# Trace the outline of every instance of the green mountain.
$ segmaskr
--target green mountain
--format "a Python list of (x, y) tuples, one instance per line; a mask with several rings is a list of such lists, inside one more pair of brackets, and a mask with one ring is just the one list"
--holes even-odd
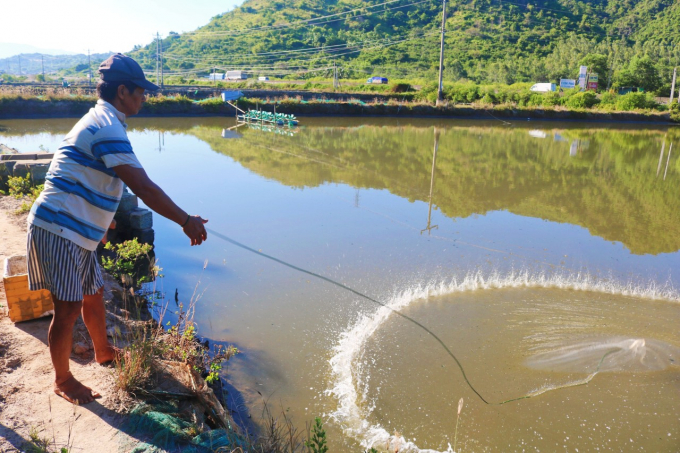
[[(255, 75), (307, 77), (331, 76), (334, 61), (340, 67), (341, 77), (361, 78), (370, 75), (427, 80), (435, 80), (438, 66), (442, 3), (437, 0), (287, 0), (246, 0), (241, 7), (212, 18), (209, 23), (192, 32), (181, 34), (171, 33), (163, 42), (165, 72), (188, 79), (207, 76), (211, 70), (246, 69)], [(496, 0), (448, 1), (444, 78), (449, 82), (466, 79), (481, 83), (506, 83), (556, 80), (577, 75), (579, 65), (585, 62), (599, 72), (601, 86), (612, 82), (621, 85), (642, 85), (650, 91), (669, 86), (673, 66), (680, 63), (680, 36), (677, 26), (680, 21), (680, 3), (670, 0), (545, 0), (508, 2)], [(151, 72), (156, 68), (156, 42), (130, 52)]]

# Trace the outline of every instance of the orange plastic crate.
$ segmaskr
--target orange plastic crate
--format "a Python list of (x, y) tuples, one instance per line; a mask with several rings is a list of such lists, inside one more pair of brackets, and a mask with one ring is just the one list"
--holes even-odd
[(53, 314), (54, 306), (50, 292), (46, 290), (30, 291), (28, 287), (27, 264), (25, 255), (17, 255), (5, 259), (5, 271), (3, 279), (6, 295), (10, 319), (14, 322), (18, 322), (25, 321)]

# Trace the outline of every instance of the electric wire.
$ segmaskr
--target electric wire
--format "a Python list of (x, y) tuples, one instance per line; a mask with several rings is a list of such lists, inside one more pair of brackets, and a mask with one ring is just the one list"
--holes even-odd
[(232, 35), (242, 33), (256, 31), (279, 30), (293, 27), (299, 25), (317, 25), (310, 22), (350, 14), (364, 10), (364, 14), (370, 14), (408, 7), (417, 4), (429, 2), (433, 2), (436, 0), (423, 0), (391, 8), (387, 8), (377, 11), (365, 11), (367, 9), (374, 8), (398, 2), (402, 0), (390, 0), (385, 2), (367, 6), (333, 14), (292, 22), (282, 24), (248, 28), (235, 30), (215, 31), (203, 31), (199, 30), (192, 32), (187, 32), (183, 35), (191, 35), (206, 34), (216, 36)]
[[(295, 59), (295, 63), (301, 63), (313, 61), (321, 57), (334, 58), (365, 50), (386, 47), (402, 43), (413, 41), (441, 33), (437, 30), (428, 32), (424, 31), (420, 35), (404, 37), (404, 35), (395, 37), (373, 40), (360, 41), (356, 43), (346, 43), (341, 45), (300, 49), (296, 51), (302, 53), (309, 52), (309, 55), (303, 55), (310, 58)], [(262, 62), (266, 64), (248, 66), (248, 63), (242, 63), (234, 66), (241, 67), (246, 66), (256, 68), (265, 68), (276, 67), (271, 65), (283, 61), (287, 61), (292, 57), (287, 53), (292, 51), (283, 51), (279, 52), (272, 52), (264, 58), (281, 58), (277, 60)], [(224, 63), (214, 63), (217, 61), (224, 62), (225, 58), (234, 57), (250, 58), (251, 57), (243, 54), (230, 55), (228, 54), (224, 57), (219, 59), (198, 59), (178, 57), (174, 55), (170, 56), (173, 60), (182, 61), (194, 61), (211, 62), (210, 64), (201, 67), (208, 68), (218, 67), (223, 70)], [(253, 54), (255, 58), (260, 54)], [(302, 66), (292, 66), (295, 67), (304, 67)]]

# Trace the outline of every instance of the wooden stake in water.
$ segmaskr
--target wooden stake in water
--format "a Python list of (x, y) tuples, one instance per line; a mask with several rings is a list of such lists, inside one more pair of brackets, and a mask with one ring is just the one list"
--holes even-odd
[(457, 441), (457, 431), (459, 423), (460, 415), (464, 404), (464, 400), (465, 399), (461, 398), (458, 404), (457, 419), (454, 438), (454, 445), (453, 449), (454, 453), (455, 453), (456, 449)]

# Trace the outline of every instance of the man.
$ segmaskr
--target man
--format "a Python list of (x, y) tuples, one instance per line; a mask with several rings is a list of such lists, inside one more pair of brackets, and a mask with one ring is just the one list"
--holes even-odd
[(117, 352), (107, 340), (103, 296), (103, 281), (96, 254), (96, 246), (104, 237), (120, 201), (124, 183), (151, 209), (181, 226), (193, 245), (199, 245), (208, 238), (204, 225), (207, 221), (198, 216), (191, 216), (181, 209), (149, 178), (134, 154), (126, 133), (126, 117), (137, 114), (145, 100), (145, 90), (158, 90), (157, 86), (146, 80), (142, 68), (130, 57), (118, 53), (104, 61), (99, 69), (101, 79), (97, 86), (98, 102), (74, 127), (62, 142), (51, 163), (43, 191), (31, 210), (28, 220), (27, 252), (29, 285), (31, 290), (46, 289), (52, 293), (55, 310), (48, 336), (50, 353), (55, 372), (55, 393), (76, 404), (87, 404), (100, 395), (79, 382), (68, 370), (74, 324), (81, 313), (94, 345), (96, 362), (102, 364), (115, 360)]

